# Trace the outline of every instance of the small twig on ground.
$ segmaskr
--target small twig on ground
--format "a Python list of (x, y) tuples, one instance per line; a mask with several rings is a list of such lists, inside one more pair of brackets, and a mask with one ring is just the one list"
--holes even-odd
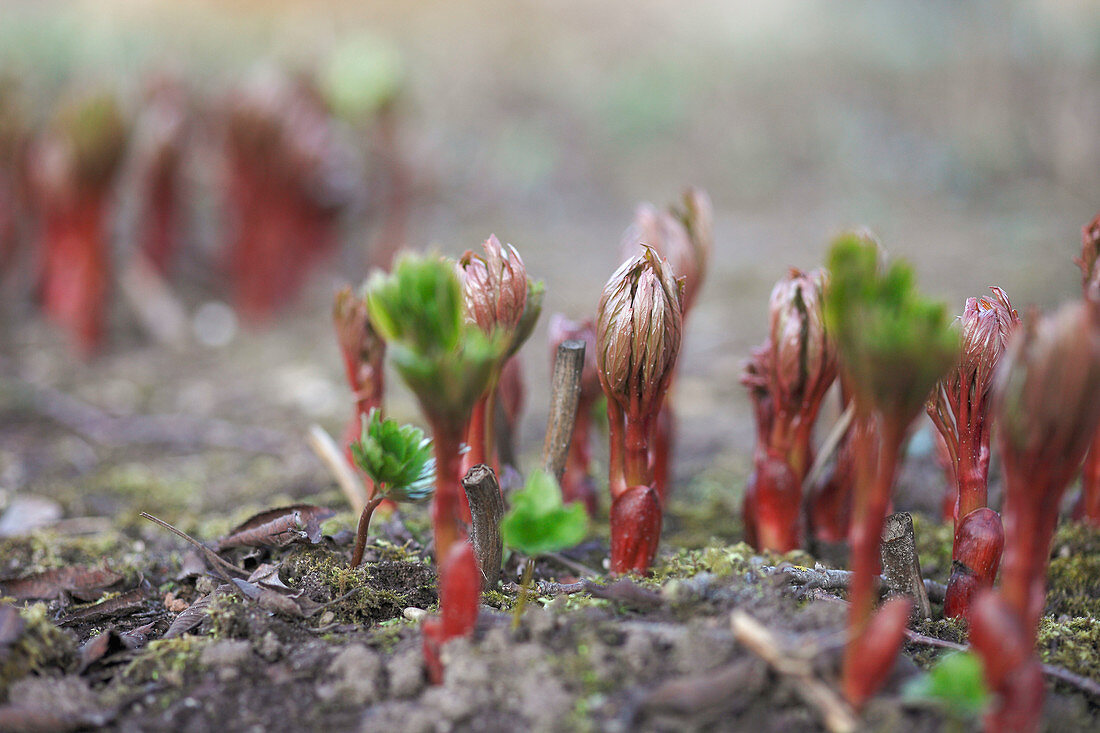
[(572, 339), (564, 341), (558, 348), (553, 369), (549, 415), (543, 451), (543, 464), (546, 471), (560, 481), (569, 451), (580, 392), (580, 382), (584, 363), (585, 341)]
[(598, 572), (578, 562), (572, 560), (558, 553), (545, 553), (541, 556), (552, 561), (565, 568), (581, 576), (586, 576), (591, 578), (595, 578), (601, 576)]
[(841, 696), (813, 674), (811, 655), (805, 654), (796, 655), (782, 644), (775, 634), (743, 611), (735, 610), (731, 617), (731, 627), (738, 642), (763, 659), (778, 673), (792, 678), (798, 683), (793, 687), (805, 701), (819, 712), (826, 728), (833, 733), (849, 733), (857, 729), (858, 721), (854, 713)]
[(355, 513), (362, 513), (368, 501), (368, 495), (365, 486), (348, 463), (343, 453), (332, 438), (320, 425), (312, 424), (309, 429), (307, 441), (313, 451), (330, 472)]
[(482, 574), (483, 590), (492, 590), (497, 587), (500, 577), (503, 553), (503, 542), (500, 530), (500, 524), (504, 510), (503, 501), (500, 488), (492, 469), (484, 464), (477, 464), (468, 471), (462, 482), (470, 507), (472, 522), (470, 540)]
[(12, 380), (31, 397), (28, 401), (30, 409), (73, 431), (88, 440), (103, 446), (114, 448), (137, 445), (164, 445), (178, 450), (223, 449), (279, 455), (283, 454), (289, 438), (283, 433), (264, 427), (235, 425), (222, 420), (202, 418), (185, 414), (137, 415), (115, 416), (58, 390), (17, 378)]
[[(1058, 680), (1076, 688), (1081, 691), (1100, 700), (1100, 684), (1094, 680), (1072, 672), (1064, 668), (1053, 665), (1043, 664), (1042, 669), (1044, 675)], [(912, 643), (964, 652), (970, 649), (969, 645), (943, 640), (906, 629), (905, 634), (906, 640)]]
[(249, 577), (248, 573), (225, 560), (204, 544), (176, 527), (143, 511), (140, 516), (147, 519), (177, 535), (198, 549), (213, 568), (226, 583), (233, 584), (230, 577), (226, 577), (226, 572), (240, 579), (245, 579)]
[[(789, 565), (781, 565), (775, 567), (765, 566), (759, 569), (767, 575), (786, 577), (792, 584), (825, 590), (847, 590), (851, 580), (852, 571), (820, 567), (812, 568)], [(946, 592), (946, 586), (929, 579), (923, 579), (923, 585), (930, 600), (942, 603)], [(879, 582), (884, 585), (881, 576)]]

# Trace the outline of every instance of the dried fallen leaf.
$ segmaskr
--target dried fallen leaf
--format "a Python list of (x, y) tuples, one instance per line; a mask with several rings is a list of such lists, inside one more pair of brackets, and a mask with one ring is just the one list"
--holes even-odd
[(17, 578), (0, 578), (0, 595), (8, 595), (20, 600), (50, 600), (58, 598), (64, 593), (68, 593), (81, 600), (94, 600), (100, 597), (106, 589), (122, 580), (124, 576), (105, 567), (69, 566), (48, 570)]
[(321, 537), (321, 522), (335, 514), (333, 510), (313, 505), (295, 505), (268, 510), (253, 516), (237, 527), (216, 544), (219, 551), (234, 547), (282, 547), (296, 541), (306, 540), (313, 545), (319, 542)]
[(58, 625), (65, 626), (82, 622), (91, 622), (131, 614), (141, 610), (145, 603), (146, 593), (143, 588), (137, 588), (101, 602), (77, 610), (67, 615), (58, 621)]
[(173, 620), (162, 638), (167, 639), (178, 637), (196, 627), (206, 619), (212, 598), (218, 591), (213, 594), (208, 594), (199, 598)]

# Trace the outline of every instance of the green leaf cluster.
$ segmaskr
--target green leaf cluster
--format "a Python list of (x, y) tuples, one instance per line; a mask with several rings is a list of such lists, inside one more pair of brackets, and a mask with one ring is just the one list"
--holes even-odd
[(512, 495), (512, 507), (502, 520), (501, 529), (504, 542), (511, 548), (530, 556), (557, 551), (576, 545), (586, 536), (588, 517), (582, 503), (576, 502), (564, 506), (560, 487), (554, 477), (543, 471), (535, 471), (528, 478), (524, 487)]
[(905, 687), (904, 694), (907, 699), (932, 701), (942, 706), (955, 715), (972, 718), (982, 712), (989, 700), (989, 693), (984, 682), (982, 661), (975, 655), (968, 652), (954, 652), (946, 655), (927, 673), (909, 682)]
[(461, 285), (453, 263), (440, 257), (405, 254), (398, 259), (391, 273), (376, 271), (367, 284), (367, 304), (372, 324), (387, 341), (395, 368), (416, 395), (428, 419), (454, 431), (461, 431), (471, 408), (486, 388), (493, 369), (508, 347), (502, 335), (488, 336), (464, 317)]
[(850, 378), (859, 409), (876, 409), (905, 426), (917, 416), (934, 385), (957, 360), (960, 348), (959, 333), (952, 328), (946, 305), (923, 298), (916, 289), (912, 270), (906, 263), (895, 263), (884, 271), (879, 262), (879, 248), (875, 242), (855, 233), (840, 236), (832, 245), (828, 261), (830, 280), (824, 303), (827, 328), (834, 334), (842, 367)]
[(379, 409), (374, 408), (363, 420), (360, 440), (352, 443), (351, 448), (355, 462), (375, 483), (388, 498), (398, 501), (420, 501), (429, 498), (433, 492), (435, 475), (435, 463), (432, 453), (432, 441), (426, 437), (421, 429), (411, 425), (402, 425), (391, 419), (382, 419)]

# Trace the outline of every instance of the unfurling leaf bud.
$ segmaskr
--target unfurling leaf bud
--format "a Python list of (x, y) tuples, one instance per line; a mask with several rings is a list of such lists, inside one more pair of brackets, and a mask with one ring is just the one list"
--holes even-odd
[(1030, 316), (1007, 348), (995, 380), (995, 409), (1007, 471), (1038, 481), (1021, 481), (1021, 490), (1036, 492), (1048, 491), (1049, 495), (1032, 499), (1044, 504), (1057, 505), (1059, 496), (1078, 467), (1095, 432), (1100, 413), (1100, 317), (1096, 306), (1085, 300), (1065, 306), (1054, 315), (1038, 320)]
[(681, 342), (682, 322), (682, 284), (674, 275), (671, 266), (648, 246), (643, 253), (623, 264), (612, 276), (604, 288), (598, 309), (596, 362), (601, 384), (610, 399), (615, 400), (627, 414), (635, 414), (638, 418), (655, 417), (668, 386)]
[(489, 336), (462, 318), (461, 286), (452, 264), (440, 258), (405, 255), (397, 259), (391, 275), (377, 270), (368, 281), (367, 304), (372, 324), (388, 342), (395, 367), (414, 392), (433, 427), (460, 434), (468, 421), (471, 408), (489, 384), (491, 373), (505, 349), (504, 335), (496, 332)]
[(826, 324), (836, 340), (840, 363), (853, 388), (857, 412), (881, 411), (892, 429), (904, 429), (916, 416), (932, 388), (959, 356), (959, 336), (949, 328), (944, 305), (924, 299), (916, 290), (912, 270), (899, 262), (883, 272), (878, 245), (859, 234), (846, 234), (832, 245), (829, 257), (830, 282), (825, 298)]
[(949, 389), (958, 390), (966, 386), (971, 392), (971, 403), (975, 404), (988, 390), (991, 385), (995, 367), (1004, 351), (1010, 336), (1019, 322), (1019, 317), (1003, 289), (994, 286), (990, 288), (995, 297), (968, 298), (961, 318), (962, 330), (962, 349), (958, 372), (950, 374), (946, 382)]
[(516, 332), (525, 309), (528, 291), (528, 280), (525, 267), (519, 255), (511, 245), (502, 245), (493, 234), (484, 243), (484, 256), (468, 250), (459, 261), (459, 270), (463, 280), (463, 292), (467, 318), (477, 324), (485, 334), (490, 334), (499, 329), (508, 334), (509, 338)]
[(825, 284), (825, 275), (820, 269), (806, 274), (792, 268), (787, 276), (776, 284), (771, 294), (769, 307), (771, 360), (773, 368), (769, 373), (778, 409), (793, 413), (801, 411), (808, 405), (816, 405), (835, 378), (837, 369), (835, 348), (826, 331), (823, 309), (823, 295)]
[(610, 569), (612, 573), (621, 574), (633, 572), (646, 574), (656, 555), (662, 524), (662, 513), (660, 499), (652, 488), (640, 485), (631, 487), (613, 500), (610, 512)]
[(639, 245), (651, 247), (669, 262), (675, 275), (684, 279), (683, 310), (686, 314), (694, 303), (704, 279), (713, 241), (713, 213), (710, 201), (705, 192), (699, 189), (690, 189), (684, 193), (684, 204), (682, 209), (671, 207), (668, 212), (661, 211), (649, 203), (637, 207), (634, 221), (624, 234), (620, 246), (623, 257), (636, 256)]

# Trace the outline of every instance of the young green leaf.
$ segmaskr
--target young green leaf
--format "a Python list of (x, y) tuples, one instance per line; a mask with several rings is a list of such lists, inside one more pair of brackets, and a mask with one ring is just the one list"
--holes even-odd
[(563, 505), (561, 491), (556, 480), (550, 475), (542, 471), (535, 471), (528, 477), (525, 487), (512, 495), (512, 508), (505, 516), (501, 525), (503, 539), (508, 546), (529, 556), (561, 550), (577, 544), (583, 539), (587, 531), (588, 517), (583, 505), (579, 502)]
[(983, 711), (989, 699), (989, 694), (985, 685), (981, 660), (974, 654), (967, 652), (958, 652), (945, 655), (929, 672), (909, 682), (904, 689), (904, 696), (909, 699), (934, 701), (954, 714), (965, 717), (974, 717)]
[(368, 282), (367, 304), (372, 324), (389, 343), (391, 358), (398, 372), (415, 393), (428, 419), (436, 425), (445, 424), (451, 431), (462, 431), (471, 408), (486, 388), (493, 370), (507, 347), (505, 334), (487, 335), (463, 317), (462, 289), (453, 263), (439, 257), (406, 254), (398, 259), (391, 273), (375, 272)]
[(825, 315), (827, 328), (835, 335), (841, 363), (856, 391), (857, 409), (877, 409), (905, 426), (919, 413), (932, 387), (957, 360), (960, 348), (959, 334), (951, 327), (946, 305), (925, 299), (916, 289), (911, 267), (897, 262), (884, 272), (879, 262), (879, 249), (876, 243), (859, 234), (846, 234), (835, 240), (829, 255), (830, 282), (825, 295)]
[(432, 443), (419, 428), (409, 425), (400, 425), (392, 419), (383, 420), (378, 409), (372, 409), (369, 415), (363, 419), (361, 439), (351, 444), (352, 453), (356, 463), (380, 488), (386, 497), (398, 501), (419, 501), (429, 498), (432, 494), (435, 475), (435, 463), (432, 453)]

